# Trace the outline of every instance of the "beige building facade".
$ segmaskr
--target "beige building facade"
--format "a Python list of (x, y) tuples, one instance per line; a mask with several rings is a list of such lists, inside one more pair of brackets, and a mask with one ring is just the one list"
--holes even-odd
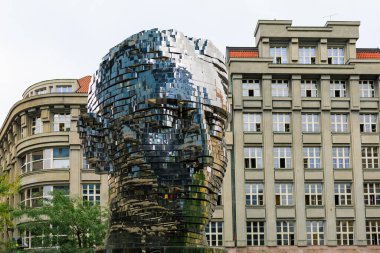
[[(81, 143), (77, 131), (77, 122), (79, 114), (86, 111), (88, 86), (91, 79), (90, 75), (79, 79), (66, 79), (48, 80), (31, 85), (24, 93), (22, 99), (11, 108), (0, 131), (0, 165), (3, 172), (8, 173), (11, 180), (19, 179), (20, 192), (7, 200), (13, 206), (23, 206), (33, 208), (42, 205), (44, 199), (49, 198), (49, 193), (53, 190), (64, 190), (72, 196), (81, 198), (107, 206), (108, 202), (108, 190), (107, 175), (99, 175), (89, 168), (82, 154)], [(21, 236), (28, 247), (33, 248), (54, 246), (42, 241), (41, 234), (32, 234), (27, 231), (20, 231), (16, 229), (3, 236), (14, 237)]]
[(259, 20), (255, 29), (256, 47), (227, 47), (227, 65), (229, 70), (230, 84), (229, 98), (232, 118), (227, 135), (229, 167), (224, 182), (222, 196), (222, 205), (217, 208), (207, 232), (211, 245), (222, 245), (234, 252), (253, 252), (267, 250), (283, 252), (317, 250), (349, 250), (380, 251), (380, 231), (379, 106), (380, 49), (362, 49), (355, 47), (359, 36), (359, 22), (328, 21), (324, 27), (308, 27), (292, 26), (292, 21), (268, 20)]

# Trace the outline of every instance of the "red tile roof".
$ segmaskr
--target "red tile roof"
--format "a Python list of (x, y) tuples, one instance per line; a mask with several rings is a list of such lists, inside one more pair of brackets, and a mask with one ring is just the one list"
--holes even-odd
[(232, 50), (230, 51), (229, 52), (229, 57), (232, 58), (259, 58), (258, 51), (250, 50), (249, 51), (245, 50)]
[(357, 52), (356, 57), (359, 59), (380, 59), (380, 52)]
[(91, 81), (92, 76), (87, 76), (83, 77), (77, 80), (79, 87), (76, 92), (79, 93), (88, 93), (89, 85)]

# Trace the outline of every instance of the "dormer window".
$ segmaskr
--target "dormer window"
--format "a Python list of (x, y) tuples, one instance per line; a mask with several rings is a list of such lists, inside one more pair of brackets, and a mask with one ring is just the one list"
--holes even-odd
[(329, 47), (328, 50), (328, 64), (344, 64), (344, 51), (343, 47)]
[(273, 63), (275, 64), (279, 64), (288, 63), (287, 56), (287, 49), (288, 48), (279, 46), (280, 47), (275, 46), (277, 47), (271, 47), (270, 50), (270, 55), (273, 59)]
[(300, 47), (299, 50), (299, 63), (302, 64), (315, 64), (316, 62), (316, 51), (315, 47)]

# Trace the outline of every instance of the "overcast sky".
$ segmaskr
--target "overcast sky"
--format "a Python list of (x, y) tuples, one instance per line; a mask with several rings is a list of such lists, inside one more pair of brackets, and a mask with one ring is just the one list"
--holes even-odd
[(168, 29), (173, 28), (181, 31), (186, 35), (210, 39), (224, 54), (226, 46), (254, 46), (253, 32), (258, 19), (286, 19), (293, 20), (293, 25), (302, 25), (323, 26), (331, 14), (331, 20), (350, 20), (361, 21), (359, 47), (376, 47), (380, 45), (379, 13), (380, 1), (376, 0), (359, 1), (355, 0), (248, 0), (161, 0), (11, 0), (0, 0), (0, 126), (13, 104), (18, 101), (26, 88), (34, 83), (45, 80), (60, 78), (78, 78), (92, 73), (96, 70), (101, 58), (107, 53), (110, 48), (129, 36), (142, 30), (156, 28)]

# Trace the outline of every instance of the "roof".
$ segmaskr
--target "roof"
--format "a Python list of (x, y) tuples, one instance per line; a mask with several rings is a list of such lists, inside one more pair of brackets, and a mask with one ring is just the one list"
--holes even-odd
[(259, 53), (257, 47), (227, 47), (227, 57), (230, 58), (257, 58), (259, 57)]
[(357, 59), (380, 59), (380, 49), (378, 48), (357, 48), (357, 50), (356, 55)]
[(77, 80), (79, 88), (77, 89), (76, 93), (88, 93), (89, 85), (91, 81), (91, 79), (92, 77), (88, 75), (88, 76), (83, 77)]

